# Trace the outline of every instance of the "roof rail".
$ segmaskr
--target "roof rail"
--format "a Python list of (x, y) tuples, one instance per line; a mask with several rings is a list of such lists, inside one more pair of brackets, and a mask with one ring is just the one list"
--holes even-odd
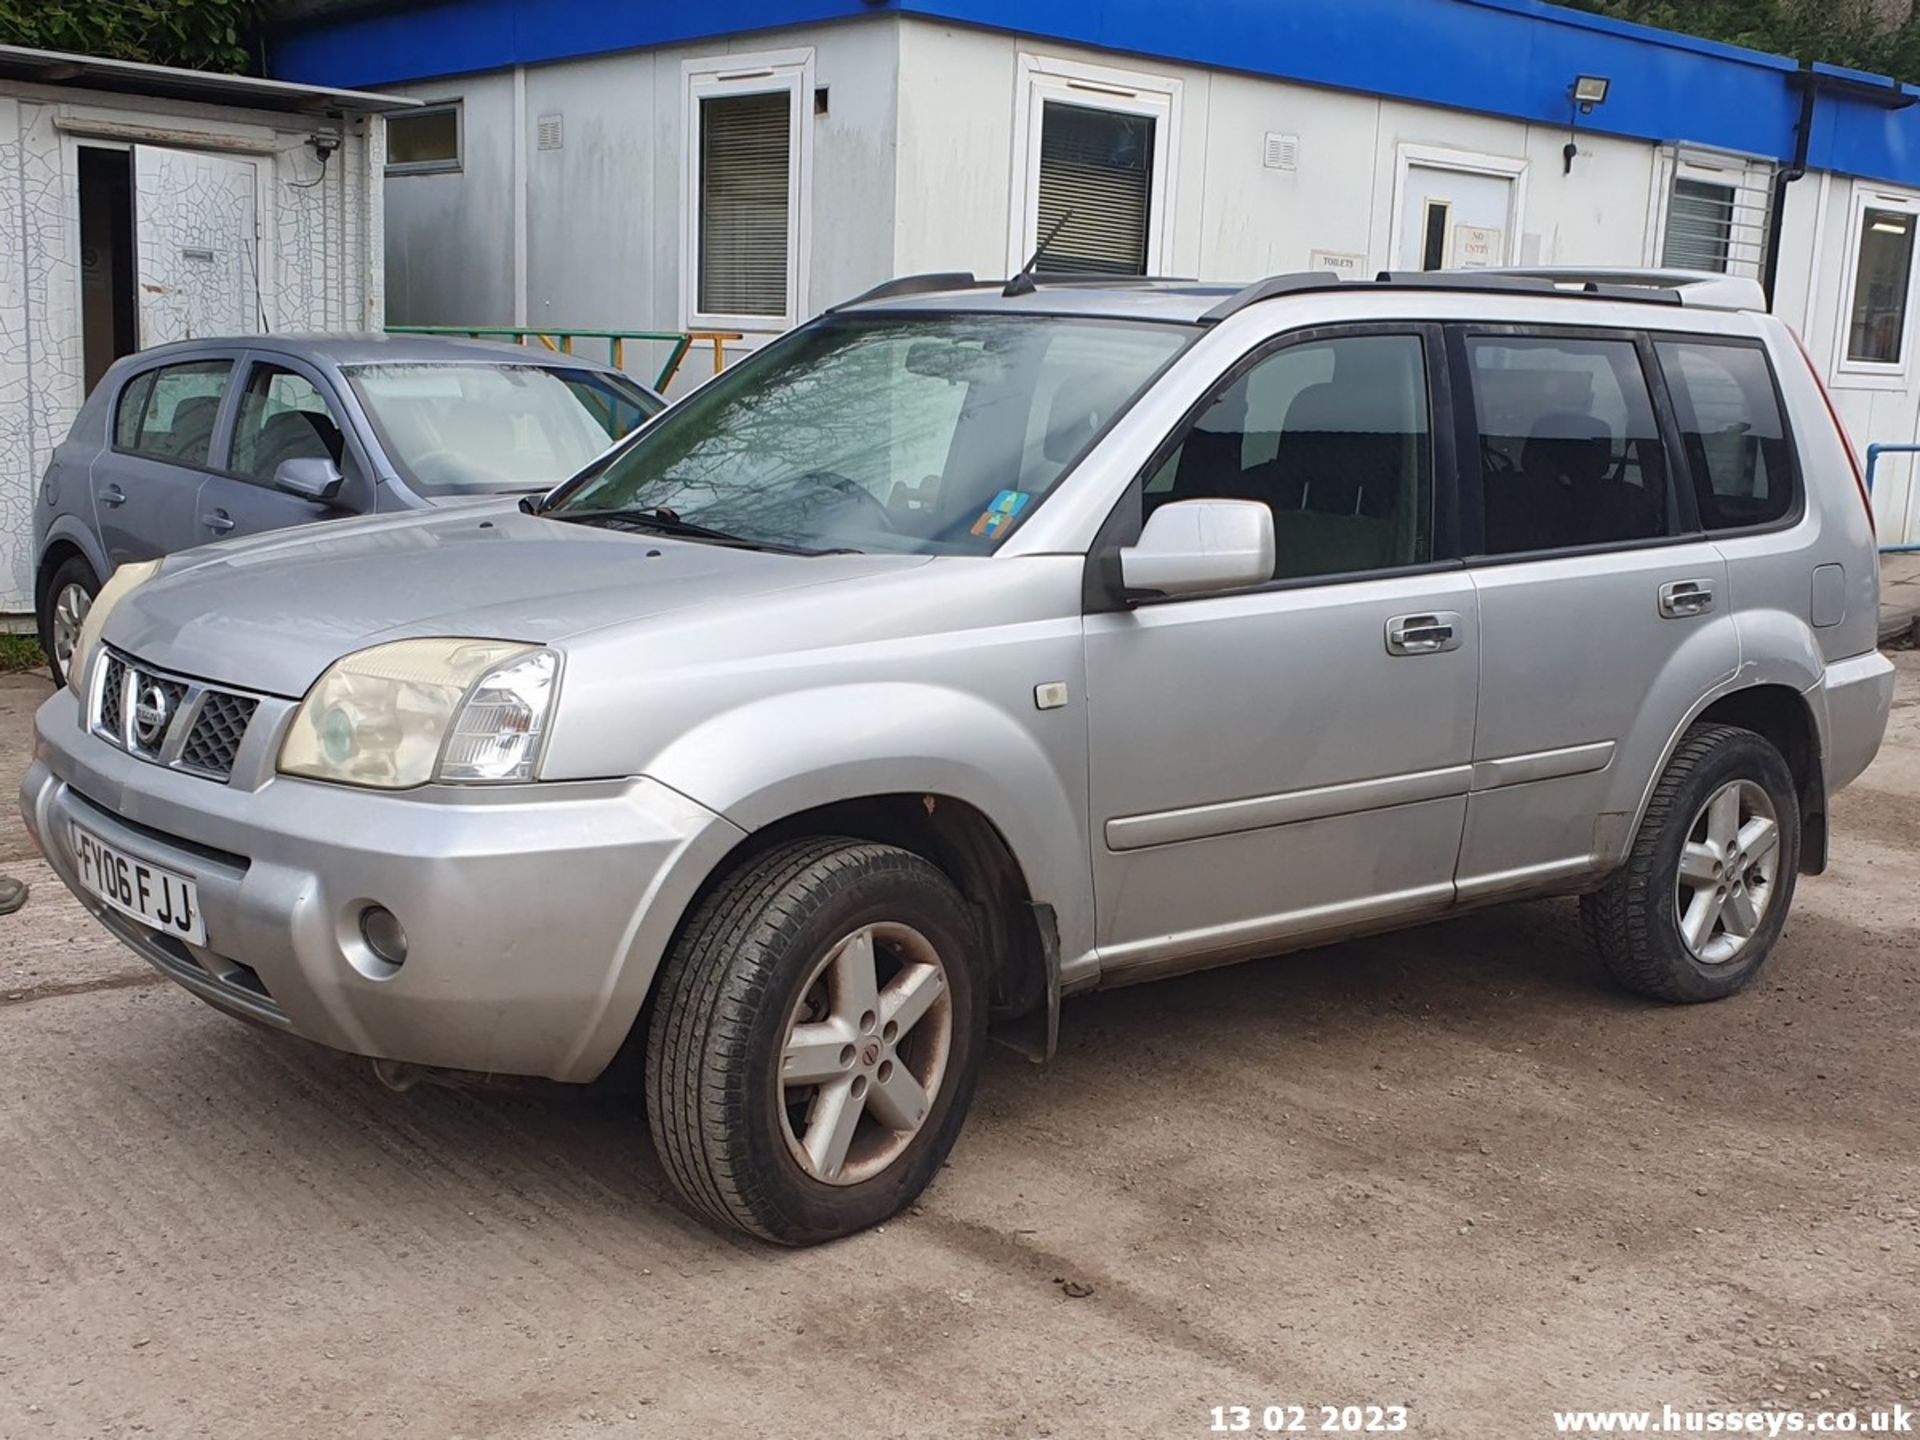
[(856, 296), (826, 308), (828, 313), (883, 299), (948, 290), (972, 288), (980, 283), (972, 272), (931, 272), (922, 274), (898, 277), (880, 284)]
[(1588, 284), (1613, 289), (1658, 289), (1678, 291), (1681, 305), (1698, 309), (1766, 312), (1768, 308), (1763, 288), (1757, 280), (1714, 272), (1673, 269), (1535, 267), (1531, 268), (1503, 268), (1480, 272), (1547, 281), (1559, 286)]
[(1202, 323), (1217, 323), (1254, 304), (1276, 297), (1311, 291), (1318, 291), (1338, 288), (1345, 284), (1336, 273), (1322, 271), (1289, 273), (1271, 276), (1242, 288), (1199, 317)]
[(1272, 276), (1241, 289), (1201, 316), (1202, 323), (1217, 323), (1251, 305), (1280, 296), (1342, 288), (1417, 290), (1548, 295), (1708, 309), (1764, 312), (1767, 308), (1761, 286), (1751, 279), (1702, 272), (1624, 269), (1484, 269), (1426, 272), (1385, 271), (1370, 280), (1345, 281), (1327, 272), (1305, 272)]

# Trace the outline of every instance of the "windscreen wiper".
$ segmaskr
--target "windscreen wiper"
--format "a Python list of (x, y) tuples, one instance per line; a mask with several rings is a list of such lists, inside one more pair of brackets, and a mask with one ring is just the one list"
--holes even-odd
[(837, 553), (749, 538), (685, 520), (663, 505), (606, 510), (578, 511), (553, 510), (541, 512), (548, 518), (560, 521), (602, 525), (611, 528), (632, 530), (774, 553), (801, 555)]

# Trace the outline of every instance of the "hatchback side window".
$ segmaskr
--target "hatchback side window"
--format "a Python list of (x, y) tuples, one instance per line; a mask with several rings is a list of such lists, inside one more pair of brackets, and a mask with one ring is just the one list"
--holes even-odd
[(1763, 351), (1756, 347), (1691, 341), (1660, 342), (1656, 347), (1671, 392), (1682, 443), (1685, 447), (1703, 525), (1710, 531), (1770, 525), (1791, 515), (1799, 503), (1794, 465), (1771, 369)]
[(1364, 572), (1421, 564), (1431, 557), (1432, 446), (1424, 344), (1416, 335), (1365, 335), (1294, 344), (1264, 357), (1233, 382), (1196, 419), (1145, 485), (1144, 508), (1189, 499), (1225, 498), (1261, 501), (1274, 512), (1276, 580)]
[(208, 462), (215, 425), (233, 365), (227, 360), (193, 362), (159, 368), (137, 377), (123, 393), (116, 419), (114, 448), (156, 460), (201, 468)]
[(239, 477), (271, 484), (281, 464), (291, 459), (322, 458), (341, 466), (344, 462), (344, 436), (326, 399), (306, 377), (275, 365), (254, 365), (241, 401), (229, 469)]
[(1468, 348), (1482, 464), (1485, 553), (1498, 555), (1651, 539), (1671, 534), (1665, 453), (1637, 346), (1629, 339), (1502, 337), (1470, 337)]

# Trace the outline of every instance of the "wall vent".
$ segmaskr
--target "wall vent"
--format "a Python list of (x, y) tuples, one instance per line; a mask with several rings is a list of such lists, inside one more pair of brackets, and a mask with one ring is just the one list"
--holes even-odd
[(1265, 135), (1264, 152), (1264, 164), (1266, 168), (1292, 172), (1297, 170), (1299, 143), (1299, 136), (1269, 132)]
[(558, 113), (538, 116), (537, 129), (537, 148), (542, 151), (556, 151), (563, 148), (563, 117)]

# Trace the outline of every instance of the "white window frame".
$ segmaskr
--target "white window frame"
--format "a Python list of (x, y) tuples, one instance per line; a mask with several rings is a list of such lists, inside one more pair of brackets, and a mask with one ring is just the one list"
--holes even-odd
[[(1448, 170), (1510, 181), (1505, 266), (1520, 264), (1529, 160), (1519, 158), (1426, 145), (1404, 143), (1397, 146), (1396, 164), (1390, 226), (1386, 249), (1388, 256), (1397, 256), (1404, 231), (1411, 168)], [(1418, 270), (1418, 258), (1402, 256), (1392, 268)], [(1447, 258), (1450, 265), (1454, 257), (1452, 236), (1450, 232)]]
[[(813, 133), (811, 99), (814, 87), (814, 49), (807, 48), (716, 56), (682, 61), (682, 193), (680, 318), (682, 329), (732, 331), (758, 335), (776, 334), (795, 326), (808, 311), (808, 273), (810, 264)], [(788, 183), (787, 284), (784, 312), (779, 315), (738, 315), (703, 311), (699, 309), (701, 101), (709, 98), (785, 92), (790, 100), (790, 141)]]
[(1038, 246), (1039, 169), (1045, 103), (1053, 101), (1154, 120), (1145, 268), (1148, 275), (1172, 274), (1173, 226), (1171, 221), (1176, 195), (1175, 173), (1183, 86), (1179, 79), (1092, 65), (1022, 52), (1019, 56), (1014, 119), (1014, 156), (1007, 254), (1007, 275), (1018, 272)]
[(418, 107), (395, 111), (383, 117), (383, 123), (390, 128), (395, 119), (403, 122), (449, 111), (455, 116), (455, 152), (452, 159), (394, 163), (390, 161), (384, 167), (384, 174), (396, 177), (418, 175), (459, 173), (463, 171), (465, 150), (464, 101), (459, 96), (447, 99), (431, 101)]
[(1860, 250), (1868, 210), (1894, 211), (1910, 216), (1920, 227), (1920, 194), (1884, 187), (1873, 182), (1857, 181), (1853, 184), (1845, 242), (1844, 266), (1835, 325), (1833, 384), (1838, 388), (1904, 390), (1911, 369), (1915, 342), (1915, 312), (1920, 300), (1920, 233), (1916, 238), (1908, 279), (1899, 361), (1894, 364), (1860, 361), (1848, 358)]

